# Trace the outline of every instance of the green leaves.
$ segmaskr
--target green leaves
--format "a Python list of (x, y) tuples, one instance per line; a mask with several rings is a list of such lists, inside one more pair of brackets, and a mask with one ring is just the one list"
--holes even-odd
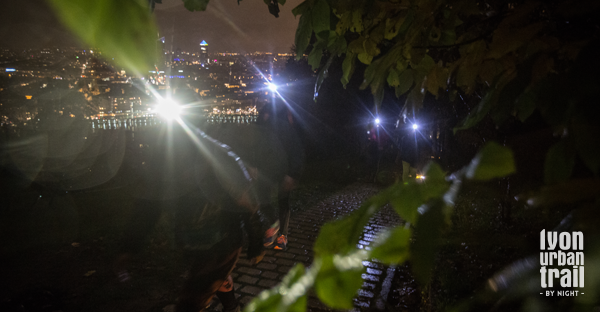
[(419, 284), (424, 285), (428, 283), (431, 276), (433, 266), (435, 262), (435, 256), (444, 220), (442, 209), (442, 203), (438, 200), (432, 205), (424, 208), (423, 214), (419, 219), (419, 223), (416, 229), (416, 239), (414, 243), (411, 247), (411, 263), (413, 272)]
[(320, 258), (321, 268), (317, 276), (315, 283), (315, 290), (321, 301), (322, 301), (332, 308), (337, 309), (343, 309), (347, 310), (352, 309), (353, 305), (352, 300), (363, 283), (362, 276), (364, 269), (362, 262), (365, 259), (366, 253), (362, 251), (358, 251), (350, 255), (345, 256), (339, 255), (330, 255)]
[(575, 147), (579, 156), (583, 162), (595, 175), (600, 171), (600, 128), (597, 123), (593, 124), (587, 121), (579, 115), (572, 128), (575, 142)]
[(358, 33), (362, 32), (364, 29), (363, 21), (362, 17), (363, 11), (361, 10), (354, 10), (356, 11), (352, 11), (352, 15), (351, 17), (352, 21), (352, 25), (350, 29), (352, 31)]
[(301, 3), (293, 9), (292, 8), (292, 13), (296, 16), (304, 14), (310, 9), (309, 6), (309, 2), (307, 1), (305, 1)]
[(342, 64), (343, 73), (342, 76), (341, 81), (344, 87), (345, 88), (347, 84), (348, 84), (353, 73), (355, 68), (354, 64), (355, 62), (356, 56), (353, 52), (348, 52)]
[(310, 54), (308, 60), (313, 69), (314, 70), (320, 66), (323, 50), (327, 47), (330, 52), (329, 58), (324, 66), (320, 70), (317, 76), (317, 81), (315, 85), (314, 99), (316, 100), (320, 88), (325, 78), (327, 77), (329, 68), (333, 61), (334, 57), (338, 56), (341, 52), (346, 50), (347, 46), (345, 38), (337, 35), (335, 31), (323, 31), (317, 36), (318, 40)]
[(312, 50), (310, 54), (308, 56), (308, 62), (311, 66), (313, 70), (319, 68), (323, 54), (323, 49), (316, 46), (312, 49)]
[(402, 22), (398, 31), (401, 34), (407, 32), (407, 31), (412, 24), (415, 18), (415, 10), (411, 9), (409, 9), (405, 18)]
[(330, 12), (331, 10), (326, 0), (315, 0), (312, 7), (310, 12), (312, 21), (312, 27), (315, 33), (318, 33), (324, 31), (330, 31)]
[(358, 55), (358, 59), (365, 64), (370, 64), (374, 56), (379, 55), (380, 51), (377, 47), (377, 43), (370, 39), (362, 38), (353, 41), (348, 45), (348, 50)]
[(400, 83), (399, 79), (399, 75), (397, 70), (393, 68), (391, 68), (387, 79), (388, 85), (389, 85), (393, 87), (398, 87)]
[(390, 199), (391, 203), (398, 214), (405, 220), (411, 223), (417, 223), (418, 208), (432, 199), (443, 195), (447, 191), (449, 184), (445, 181), (444, 174), (438, 164), (430, 163), (426, 169), (424, 174), (426, 179), (422, 182), (418, 182), (414, 180), (404, 184), (398, 184), (394, 196)]
[(135, 73), (144, 73), (153, 67), (157, 59), (157, 29), (152, 15), (146, 1), (124, 0), (84, 1), (74, 0), (49, 0), (60, 21), (79, 37), (85, 44), (101, 51), (108, 60), (114, 58), (114, 63)]
[(354, 249), (357, 241), (362, 233), (363, 228), (370, 218), (379, 208), (374, 199), (366, 202), (357, 210), (349, 215), (338, 220), (327, 224), (322, 227), (313, 249), (316, 255), (320, 256), (336, 254), (344, 254)]
[(565, 181), (570, 177), (575, 163), (575, 151), (573, 147), (571, 147), (568, 140), (563, 139), (551, 147), (546, 156), (544, 167), (544, 178), (546, 184), (553, 184)]
[(209, 2), (209, 0), (182, 0), (184, 3), (184, 7), (188, 10), (193, 12), (194, 11), (205, 11)]
[(326, 0), (318, 0), (311, 2), (306, 1), (292, 10), (295, 15), (301, 14), (295, 38), (296, 53), (299, 60), (303, 55), (310, 42), (313, 31), (317, 36), (318, 40), (309, 55), (309, 64), (311, 64), (314, 70), (319, 67), (323, 52), (333, 41), (329, 42), (330, 22), (330, 7)]
[(457, 62), (458, 66), (456, 73), (456, 85), (464, 90), (465, 93), (469, 94), (473, 91), (477, 81), (477, 77), (480, 71), (483, 60), (487, 51), (486, 42), (479, 40), (467, 45), (461, 46), (459, 50), (462, 58)]
[(391, 230), (387, 230), (379, 234), (377, 239), (374, 243), (371, 253), (372, 257), (379, 260), (384, 263), (389, 264), (399, 264), (407, 260), (410, 254), (409, 251), (409, 246), (411, 231), (409, 228), (401, 227), (397, 227)]
[[(374, 95), (374, 100), (376, 107), (380, 105), (383, 99), (383, 92), (387, 78), (387, 73), (392, 66), (396, 65), (397, 59), (402, 53), (402, 45), (396, 45), (383, 57), (372, 63), (365, 71), (365, 79), (360, 88), (364, 88), (370, 85), (372, 94)], [(360, 53), (359, 58), (360, 60)]]
[(411, 69), (406, 69), (399, 75), (398, 80), (398, 85), (395, 90), (398, 97), (403, 94), (407, 92), (412, 86), (414, 81), (413, 77), (413, 73)]
[[(302, 14), (299, 20), (299, 23), (296, 32), (295, 38), (296, 54), (297, 54), (296, 58), (301, 59), (305, 51), (309, 44), (313, 29), (312, 26), (310, 14)], [(307, 8), (303, 10), (308, 10)]]
[(496, 101), (499, 91), (493, 87), (491, 91), (490, 89), (484, 97), (476, 107), (474, 112), (472, 111), (463, 122), (461, 126), (454, 128), (454, 133), (460, 130), (468, 129), (474, 126), (480, 122), (489, 112)]
[(390, 40), (397, 36), (400, 30), (400, 29), (406, 18), (405, 14), (401, 15), (399, 15), (395, 17), (386, 19), (385, 25), (385, 29), (384, 38), (388, 40)]
[(517, 33), (508, 28), (508, 26), (498, 28), (494, 34), (494, 38), (490, 47), (490, 51), (487, 57), (497, 59), (507, 54), (516, 50), (531, 40), (536, 34), (542, 30), (545, 25), (542, 23), (536, 23), (519, 29)]
[(314, 282), (315, 269), (307, 272), (302, 264), (296, 264), (282, 280), (281, 284), (269, 290), (263, 291), (253, 300), (249, 303), (243, 311), (248, 312), (259, 311), (264, 312), (277, 312), (281, 311), (298, 312), (302, 312), (306, 311), (307, 303), (307, 292)]
[(428, 91), (432, 94), (437, 98), (439, 89), (446, 89), (446, 82), (448, 74), (448, 70), (441, 67), (437, 65), (434, 65), (429, 72), (426, 77), (424, 82)]
[(307, 272), (300, 263), (291, 269), (279, 285), (269, 290), (264, 291), (246, 307), (245, 312), (261, 311), (259, 312), (280, 311), (301, 312), (306, 311), (307, 297), (307, 292), (314, 286), (317, 294), (321, 300), (332, 308), (341, 309), (351, 309), (353, 298), (362, 284), (362, 274), (364, 270), (362, 262), (367, 256), (367, 252), (360, 250), (346, 256), (336, 255), (328, 255), (316, 258)]
[[(261, 293), (245, 311), (297, 311), (306, 307), (306, 292), (313, 286), (321, 301), (335, 309), (352, 309), (353, 299), (362, 284), (363, 260), (375, 258), (386, 264), (400, 264), (410, 259), (415, 277), (421, 285), (426, 285), (430, 279), (438, 244), (443, 230), (445, 218), (451, 210), (446, 209), (446, 205), (454, 205), (453, 200), (445, 201), (446, 197), (455, 197), (462, 185), (461, 180), (465, 176), (471, 179), (484, 180), (503, 176), (514, 171), (514, 165), (511, 151), (495, 143), (490, 143), (483, 147), (471, 164), (454, 174), (456, 178), (451, 188), (445, 178), (446, 174), (438, 164), (430, 163), (424, 170), (425, 180), (419, 183), (415, 178), (407, 178), (407, 182), (399, 183), (389, 187), (367, 201), (357, 210), (347, 216), (323, 226), (314, 246), (315, 260), (307, 272), (300, 266), (295, 267), (277, 288)], [(406, 225), (388, 229), (379, 233), (370, 250), (357, 248), (356, 246), (365, 226), (376, 212), (387, 203), (391, 203), (398, 214), (413, 225)], [(589, 190), (598, 187), (594, 185), (577, 199), (590, 194)], [(411, 172), (409, 165), (405, 163), (405, 173)]]
[(494, 142), (490, 142), (485, 145), (477, 154), (466, 168), (465, 175), (468, 179), (479, 180), (483, 181), (506, 176), (511, 174), (516, 171), (513, 154), (511, 150)]
[(535, 93), (526, 91), (520, 95), (517, 99), (515, 103), (515, 107), (517, 114), (517, 116), (521, 122), (525, 122), (530, 115), (535, 111), (536, 105), (537, 97)]
[(369, 63), (370, 65), (373, 59), (373, 55), (370, 54), (366, 52), (360, 52), (358, 55), (358, 59), (363, 63), (368, 65)]

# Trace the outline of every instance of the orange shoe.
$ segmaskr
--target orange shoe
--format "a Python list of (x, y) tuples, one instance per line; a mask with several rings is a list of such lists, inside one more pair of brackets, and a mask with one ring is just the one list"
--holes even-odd
[(288, 241), (286, 235), (280, 235), (277, 239), (274, 249), (279, 250), (285, 251), (287, 248), (287, 243)]
[(265, 248), (269, 248), (275, 243), (276, 239), (279, 229), (279, 221), (277, 221), (266, 231), (264, 237), (263, 244)]

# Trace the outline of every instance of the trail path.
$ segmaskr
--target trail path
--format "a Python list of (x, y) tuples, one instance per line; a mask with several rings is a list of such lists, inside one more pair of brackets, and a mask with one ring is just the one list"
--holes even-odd
[[(306, 209), (291, 216), (287, 252), (268, 250), (266, 255), (262, 262), (255, 266), (251, 265), (247, 259), (241, 258), (233, 274), (235, 285), (241, 304), (245, 305), (263, 290), (277, 285), (290, 269), (297, 263), (302, 263), (309, 267), (313, 259), (312, 247), (322, 225), (339, 217), (347, 214), (358, 208), (360, 204), (378, 191), (377, 187), (370, 184), (355, 183), (336, 192)], [(385, 310), (387, 300), (395, 271), (393, 267), (389, 267), (374, 261), (363, 261), (367, 271), (363, 275), (363, 286), (354, 302), (356, 311), (372, 311)], [(374, 239), (378, 231), (387, 226), (398, 224), (401, 220), (390, 208), (386, 207), (373, 217), (365, 228), (358, 247), (367, 248)], [(310, 294), (308, 302), (308, 311), (329, 311), (330, 309), (320, 302), (316, 295)]]

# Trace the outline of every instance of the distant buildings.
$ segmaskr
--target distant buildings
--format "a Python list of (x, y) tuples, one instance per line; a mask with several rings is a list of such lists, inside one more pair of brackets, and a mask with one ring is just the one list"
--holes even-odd
[(208, 65), (209, 63), (209, 58), (208, 45), (206, 41), (204, 39), (200, 44), (200, 55), (199, 60), (201, 65)]
[[(164, 50), (165, 59), (155, 69), (141, 76), (130, 75), (103, 59), (101, 51), (75, 48), (14, 51), (0, 48), (0, 117), (0, 124), (16, 125), (43, 118), (49, 114), (89, 119), (125, 117), (130, 118), (151, 114), (158, 96), (164, 96), (173, 89), (190, 89), (193, 95), (185, 100), (192, 101), (208, 115), (223, 114), (252, 114), (256, 112), (256, 108), (269, 100), (270, 92), (266, 87), (266, 82), (275, 78), (284, 67), (291, 54), (278, 54), (258, 52), (246, 54), (238, 53), (210, 53), (207, 42), (203, 40), (198, 52)], [(162, 41), (157, 44), (164, 48)]]

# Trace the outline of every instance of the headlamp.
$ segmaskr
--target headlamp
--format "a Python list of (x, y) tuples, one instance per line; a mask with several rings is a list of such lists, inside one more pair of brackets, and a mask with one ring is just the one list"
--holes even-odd
[(182, 111), (182, 107), (173, 101), (164, 99), (159, 102), (155, 109), (158, 114), (159, 115), (163, 118), (170, 121), (173, 120), (177, 119), (180, 115)]

